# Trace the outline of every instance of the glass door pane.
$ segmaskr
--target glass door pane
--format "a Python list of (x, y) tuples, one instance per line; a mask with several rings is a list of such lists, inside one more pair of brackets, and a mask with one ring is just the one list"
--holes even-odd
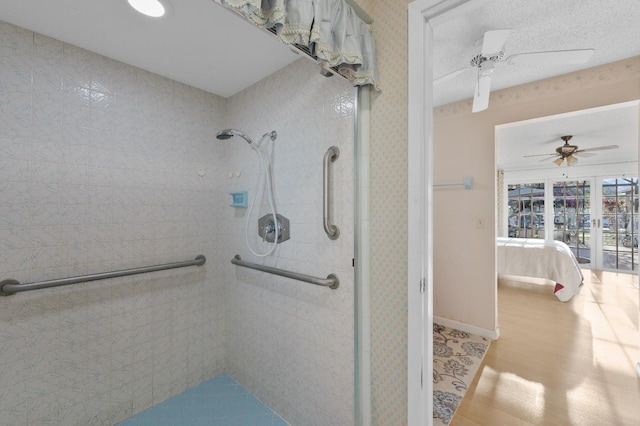
[(632, 271), (637, 270), (638, 258), (638, 178), (611, 178), (602, 180), (602, 220), (601, 224), (602, 234), (602, 268), (609, 270)]
[(508, 185), (508, 237), (545, 239), (544, 214), (544, 202), (545, 198), (544, 183), (534, 183), (530, 184), (512, 184)]
[(589, 181), (566, 181), (553, 183), (554, 214), (553, 225), (554, 240), (565, 242), (571, 248), (579, 263), (586, 265), (592, 263), (591, 248), (592, 243), (591, 222), (591, 186)]

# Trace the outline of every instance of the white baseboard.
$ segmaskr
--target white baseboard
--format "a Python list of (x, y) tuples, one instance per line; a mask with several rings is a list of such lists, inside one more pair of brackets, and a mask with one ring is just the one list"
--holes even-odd
[(493, 340), (497, 340), (499, 337), (499, 329), (497, 328), (493, 330), (482, 328), (452, 320), (435, 316), (434, 315), (433, 322), (450, 328), (454, 328), (463, 331), (483, 337)]

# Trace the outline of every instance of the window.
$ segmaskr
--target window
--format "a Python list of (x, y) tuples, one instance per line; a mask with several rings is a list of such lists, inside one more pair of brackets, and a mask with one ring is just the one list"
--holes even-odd
[(545, 196), (544, 183), (529, 183), (525, 184), (512, 184), (508, 185), (508, 237), (545, 239), (544, 218), (544, 202)]

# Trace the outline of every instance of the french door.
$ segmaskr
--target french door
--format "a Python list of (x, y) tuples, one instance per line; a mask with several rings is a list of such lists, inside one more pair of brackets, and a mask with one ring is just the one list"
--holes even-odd
[(599, 211), (595, 221), (592, 225), (596, 227), (595, 232), (598, 238), (599, 246), (598, 269), (625, 271), (631, 272), (638, 270), (638, 177), (598, 178), (598, 189), (597, 194)]
[(582, 267), (604, 270), (633, 271), (638, 270), (638, 179), (622, 177), (602, 178), (585, 179), (584, 180), (553, 182), (553, 239), (564, 242), (571, 248)]
[(594, 254), (597, 250), (597, 241), (594, 237), (591, 225), (591, 206), (595, 205), (594, 194), (592, 190), (593, 180), (578, 180), (574, 181), (552, 182), (553, 211), (552, 230), (553, 239), (567, 244), (571, 249), (582, 267), (594, 267)]

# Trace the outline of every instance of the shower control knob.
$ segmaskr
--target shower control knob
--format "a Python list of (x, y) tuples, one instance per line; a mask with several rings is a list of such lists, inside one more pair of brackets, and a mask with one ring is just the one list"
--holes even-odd
[[(264, 241), (273, 243), (275, 237), (276, 225), (274, 222), (272, 214), (267, 214), (259, 219), (258, 226), (258, 234)], [(280, 243), (289, 239), (290, 239), (289, 225), (289, 221), (286, 217), (276, 214), (276, 219), (278, 234), (277, 243)]]

